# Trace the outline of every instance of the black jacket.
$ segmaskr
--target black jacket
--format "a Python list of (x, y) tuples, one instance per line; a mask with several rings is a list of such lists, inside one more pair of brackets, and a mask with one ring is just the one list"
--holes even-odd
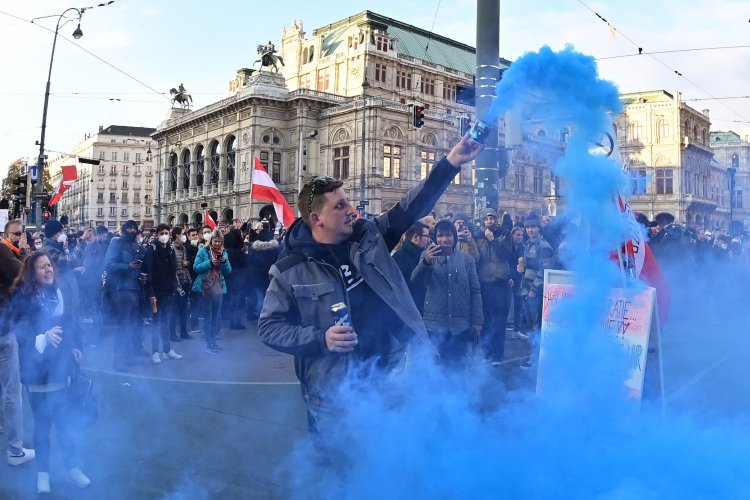
[(174, 295), (178, 287), (178, 282), (176, 272), (176, 261), (175, 252), (170, 242), (164, 247), (158, 242), (148, 246), (144, 260), (144, 268), (143, 272), (148, 274), (148, 280), (146, 286), (146, 297), (162, 297)]
[(423, 315), (426, 289), (423, 283), (418, 283), (411, 280), (412, 273), (417, 266), (422, 253), (421, 249), (408, 240), (405, 240), (400, 249), (393, 254), (393, 258), (400, 270), (406, 282), (415, 304), (421, 315)]

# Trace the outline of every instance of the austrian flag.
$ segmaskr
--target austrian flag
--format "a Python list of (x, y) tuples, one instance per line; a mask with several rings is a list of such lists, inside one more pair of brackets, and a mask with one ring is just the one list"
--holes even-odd
[(278, 220), (282, 222), (285, 227), (289, 228), (296, 218), (292, 209), (282, 194), (278, 189), (265, 169), (256, 156), (252, 177), (252, 184), (251, 199), (270, 201), (272, 202)]
[(61, 167), (62, 177), (60, 183), (49, 201), (48, 206), (52, 206), (58, 203), (65, 191), (67, 191), (77, 179), (77, 170), (75, 165)]

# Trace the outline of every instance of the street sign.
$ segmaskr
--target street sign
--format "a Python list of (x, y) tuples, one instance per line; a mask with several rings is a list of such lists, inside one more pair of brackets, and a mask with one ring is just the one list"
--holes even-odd
[(361, 204), (360, 204), (356, 206), (357, 210), (362, 211), (366, 210), (365, 209), (365, 206)]
[(367, 200), (365, 200), (360, 202), (360, 205), (367, 206), (369, 205), (369, 201)]
[(41, 192), (43, 193), (35, 193), (34, 195), (34, 199), (45, 200), (50, 198), (50, 195), (47, 193), (45, 192)]
[(38, 178), (38, 169), (37, 165), (32, 165), (28, 166), (28, 172), (30, 173), (31, 181), (32, 183), (36, 183)]

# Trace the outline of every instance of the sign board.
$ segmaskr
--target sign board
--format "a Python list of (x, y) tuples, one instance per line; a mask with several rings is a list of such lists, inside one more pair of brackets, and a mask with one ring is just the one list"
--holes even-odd
[(32, 183), (36, 183), (38, 178), (38, 169), (37, 165), (32, 165), (28, 166), (28, 171), (30, 175), (31, 181)]
[(9, 210), (7, 209), (0, 209), (0, 231), (4, 230), (5, 226), (9, 219)]
[[(628, 398), (640, 400), (643, 395), (647, 361), (651, 360), (652, 365), (661, 370), (660, 360), (649, 357), (649, 345), (656, 346), (659, 342), (659, 333), (656, 306), (656, 289), (648, 287), (637, 288), (614, 288), (610, 290), (609, 297), (602, 303), (603, 307), (599, 330), (591, 333), (602, 335), (617, 345), (629, 370), (622, 381)], [(541, 394), (546, 374), (548, 380), (553, 375), (545, 373), (545, 357), (550, 354), (548, 350), (550, 335), (571, 334), (556, 312), (577, 293), (573, 281), (573, 275), (568, 272), (548, 269), (545, 273), (545, 280), (542, 310), (540, 351), (537, 384), (537, 392)], [(657, 378), (661, 387), (662, 376), (652, 375)], [(660, 357), (660, 345), (655, 351)]]

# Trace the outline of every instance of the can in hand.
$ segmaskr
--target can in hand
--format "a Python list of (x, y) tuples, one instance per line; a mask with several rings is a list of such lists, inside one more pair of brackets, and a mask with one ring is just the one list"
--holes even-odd
[(156, 297), (151, 297), (150, 301), (151, 303), (151, 305), (152, 313), (156, 314), (158, 312), (157, 301)]
[(334, 319), (334, 324), (342, 326), (352, 326), (352, 325), (347, 305), (343, 302), (335, 304), (331, 306), (331, 312)]
[(524, 257), (519, 257), (518, 259), (517, 268), (517, 272), (522, 273), (526, 272), (525, 271), (525, 268)]

